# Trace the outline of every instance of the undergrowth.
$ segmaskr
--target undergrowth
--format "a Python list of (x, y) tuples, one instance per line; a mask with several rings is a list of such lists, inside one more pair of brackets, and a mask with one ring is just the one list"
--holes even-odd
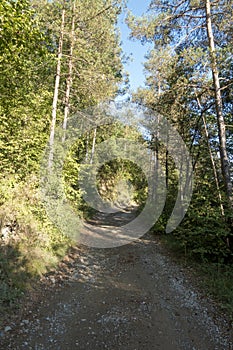
[(48, 219), (44, 207), (40, 201), (38, 185), (36, 178), (31, 177), (23, 182), (18, 183), (12, 178), (4, 179), (0, 181), (0, 315), (12, 308), (17, 307), (17, 301), (31, 285), (33, 281), (37, 280), (42, 274), (55, 267), (73, 243), (71, 239), (61, 233)]

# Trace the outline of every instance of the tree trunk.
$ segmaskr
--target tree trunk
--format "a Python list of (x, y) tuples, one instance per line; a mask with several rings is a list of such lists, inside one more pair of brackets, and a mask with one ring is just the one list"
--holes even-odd
[(90, 164), (94, 163), (93, 162), (94, 155), (95, 151), (96, 138), (97, 132), (97, 127), (95, 127), (94, 130), (93, 138), (92, 147), (90, 160)]
[[(72, 12), (72, 25), (71, 29), (70, 48), (68, 71), (68, 74), (66, 86), (65, 104), (64, 113), (63, 126), (63, 130), (66, 130), (67, 126), (67, 122), (69, 113), (69, 107), (70, 94), (72, 83), (73, 62), (73, 54), (75, 35), (75, 1), (73, 1)], [(62, 141), (64, 142), (65, 140), (65, 133), (64, 133)]]
[(89, 145), (89, 141), (90, 135), (88, 134), (86, 138), (86, 149), (85, 162), (87, 163), (88, 162), (89, 152), (89, 147), (88, 149)]
[(64, 28), (65, 24), (65, 9), (63, 9), (62, 12), (61, 26), (60, 33), (59, 44), (58, 49), (57, 66), (55, 83), (53, 100), (52, 111), (52, 119), (50, 132), (49, 147), (49, 152), (48, 169), (50, 170), (52, 165), (53, 159), (53, 150), (54, 142), (55, 130), (56, 122), (57, 110), (58, 96), (60, 80), (61, 70), (62, 49), (63, 49)]
[[(204, 127), (205, 134), (209, 152), (211, 162), (215, 180), (217, 190), (219, 199), (219, 202), (221, 213), (222, 216), (225, 217), (224, 207), (223, 206), (222, 197), (220, 189), (219, 183), (216, 166), (215, 163), (214, 156), (213, 156), (209, 140), (209, 134), (205, 118), (202, 112), (202, 119)], [(200, 109), (201, 111), (202, 109), (201, 103), (198, 97), (197, 98), (198, 105)]]
[(212, 28), (211, 13), (211, 9), (210, 0), (206, 0), (205, 4), (206, 16), (206, 21), (207, 33), (209, 41), (209, 46), (211, 62), (211, 66), (213, 79), (213, 84), (215, 95), (215, 102), (217, 118), (218, 127), (219, 143), (220, 154), (221, 160), (221, 168), (225, 186), (229, 206), (231, 210), (233, 209), (232, 186), (230, 172), (230, 165), (227, 153), (226, 146), (226, 134), (225, 123), (223, 115), (223, 109), (221, 92), (220, 87), (219, 74), (217, 64), (216, 52), (215, 48), (214, 37)]

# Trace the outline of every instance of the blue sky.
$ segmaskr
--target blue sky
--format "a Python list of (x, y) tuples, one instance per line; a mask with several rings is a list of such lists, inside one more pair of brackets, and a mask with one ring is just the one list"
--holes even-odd
[[(131, 60), (125, 65), (126, 72), (127, 70), (130, 75), (130, 89), (134, 91), (140, 86), (144, 86), (145, 77), (143, 71), (144, 67), (143, 66), (143, 61), (145, 61), (144, 57), (148, 50), (151, 46), (149, 44), (143, 45), (138, 41), (130, 39), (129, 38), (130, 31), (127, 26), (124, 22), (126, 15), (124, 12), (120, 17), (119, 24), (121, 34), (122, 48), (125, 54), (128, 55), (133, 54), (131, 55), (132, 63)], [(127, 6), (130, 11), (135, 15), (140, 16), (145, 13), (149, 6), (151, 0), (128, 0)]]

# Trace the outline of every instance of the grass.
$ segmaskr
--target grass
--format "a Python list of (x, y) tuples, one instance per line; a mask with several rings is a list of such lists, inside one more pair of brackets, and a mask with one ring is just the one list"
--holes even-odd
[(233, 322), (233, 267), (228, 265), (209, 263), (203, 263), (198, 266), (198, 270), (202, 278), (201, 281), (201, 286), (207, 290), (209, 295), (215, 298), (220, 306), (222, 310), (224, 310), (230, 317)]

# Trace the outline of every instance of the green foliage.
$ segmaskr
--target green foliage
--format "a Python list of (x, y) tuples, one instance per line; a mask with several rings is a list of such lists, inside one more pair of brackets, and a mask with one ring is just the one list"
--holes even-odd
[(102, 196), (106, 199), (113, 202), (123, 203), (123, 197), (127, 203), (128, 201), (128, 206), (138, 204), (136, 205), (141, 205), (145, 203), (147, 196), (147, 182), (145, 176), (139, 167), (133, 163), (129, 161), (122, 159), (116, 159), (116, 160), (106, 163), (100, 168), (97, 179), (99, 191)]
[[(191, 203), (185, 217), (181, 223), (172, 234), (174, 240), (181, 249), (186, 258), (195, 258), (199, 261), (204, 262), (210, 261), (215, 262), (228, 262), (232, 260), (233, 255), (228, 243), (232, 235), (231, 230), (227, 221), (228, 215), (226, 211), (224, 218), (221, 211), (219, 199), (219, 194), (215, 186), (213, 172), (206, 156), (203, 152), (198, 161), (196, 168), (194, 188)], [(176, 179), (170, 172), (168, 187), (167, 199), (164, 211), (159, 221), (154, 227), (154, 231), (158, 233), (163, 233), (174, 206), (174, 200), (177, 195)], [(222, 201), (224, 198), (224, 193), (222, 190)]]
[(233, 270), (231, 265), (229, 265), (218, 263), (209, 263), (207, 264), (201, 264), (198, 268), (198, 273), (201, 275), (200, 284), (202, 288), (208, 291), (209, 296), (215, 297), (223, 311), (227, 312), (232, 322), (233, 320), (233, 287), (232, 283), (233, 275)]
[[(97, 187), (102, 197), (106, 200), (113, 202), (119, 200), (119, 186), (123, 186), (124, 190), (125, 198), (132, 194), (131, 203), (139, 205), (145, 202), (147, 195), (147, 182), (143, 173), (137, 165), (128, 160), (121, 158), (121, 151), (116, 148), (116, 159), (106, 163), (102, 166), (100, 168), (97, 175)], [(93, 212), (90, 207), (86, 205), (83, 199), (79, 184), (79, 173), (81, 164), (84, 160), (87, 164), (85, 167), (86, 177), (90, 176), (90, 167), (87, 163), (91, 161), (91, 154), (93, 145), (94, 133), (93, 131), (81, 137), (72, 147), (66, 159), (63, 170), (66, 194), (68, 199), (72, 205), (78, 212), (82, 211), (85, 217), (89, 214)], [(140, 133), (135, 129), (130, 127), (126, 127), (122, 124), (117, 122), (114, 124), (99, 126), (96, 131), (95, 147), (106, 140), (111, 141), (113, 149), (114, 151), (114, 147), (116, 138), (122, 138), (143, 143)]]
[[(0, 239), (0, 309), (13, 303), (32, 281), (57, 264), (72, 242), (49, 221), (38, 194), (38, 176), (40, 161), (49, 135), (58, 45), (60, 33), (61, 12), (65, 6), (65, 23), (57, 115), (57, 124), (63, 120), (65, 91), (69, 70), (71, 39), (72, 1), (4, 0), (0, 4), (0, 83), (1, 87), (0, 120), (0, 227), (2, 235)], [(232, 262), (232, 229), (229, 225), (231, 214), (226, 209), (220, 163), (217, 155), (218, 147), (217, 138), (218, 128), (215, 120), (214, 97), (210, 75), (210, 64), (203, 12), (199, 1), (185, 1), (178, 4), (174, 1), (151, 1), (152, 16), (136, 19), (129, 15), (128, 20), (133, 36), (143, 41), (150, 41), (156, 44), (147, 57), (146, 70), (147, 88), (138, 91), (133, 99), (148, 108), (150, 112), (142, 123), (148, 133), (152, 132), (150, 116), (165, 116), (178, 131), (189, 149), (195, 170), (195, 186), (192, 202), (184, 220), (172, 235), (172, 244), (187, 256), (203, 263), (211, 262), (211, 266), (218, 266), (217, 279), (214, 268), (208, 283), (211, 290), (215, 289), (222, 300), (232, 308), (232, 289), (229, 282), (233, 271), (222, 263)], [(121, 10), (122, 1), (105, 0), (76, 0), (74, 44), (72, 60), (73, 70), (69, 108), (71, 114), (81, 109), (91, 107), (115, 96), (123, 79), (120, 44), (116, 26), (117, 17)], [(147, 199), (148, 191), (146, 178), (138, 166), (123, 157), (116, 145), (116, 139), (121, 137), (146, 145), (136, 129), (116, 123), (98, 127), (82, 136), (72, 147), (66, 159), (63, 170), (63, 176), (66, 198), (80, 217), (88, 217), (92, 212), (91, 208), (85, 203), (78, 179), (82, 160), (92, 163), (96, 146), (106, 140), (111, 140), (117, 158), (100, 167), (97, 178), (97, 186), (103, 198), (121, 206), (135, 204), (141, 208)], [(221, 74), (221, 84), (223, 99), (223, 108), (228, 125), (232, 124), (232, 29), (229, 24), (232, 12), (231, 1), (221, 5), (221, 12), (213, 2), (213, 26), (215, 38), (218, 42), (217, 59)], [(174, 206), (177, 194), (178, 177), (174, 162), (162, 144), (155, 138), (150, 143), (150, 152), (157, 155), (162, 166), (166, 172), (167, 198), (164, 212), (154, 228), (156, 232), (163, 232)], [(208, 145), (215, 161), (219, 190), (216, 186), (216, 177), (213, 172)], [(232, 131), (229, 126), (227, 145), (229, 152), (233, 150)], [(204, 114), (210, 135), (207, 141), (202, 118)], [(225, 208), (224, 216), (220, 208), (220, 200)], [(57, 193), (55, 178), (52, 190)], [(128, 122), (133, 115), (127, 114), (125, 118)], [(88, 164), (85, 171), (88, 177), (90, 168)]]
[[(145, 66), (146, 71), (147, 87), (139, 90), (134, 96), (134, 100), (145, 106), (149, 109), (148, 118), (143, 125), (151, 132), (151, 114), (156, 119), (161, 115), (167, 118), (178, 131), (188, 148), (193, 160), (195, 184), (192, 202), (184, 220), (174, 233), (173, 238), (182, 248), (186, 255), (193, 256), (204, 261), (231, 261), (233, 249), (232, 240), (232, 220), (228, 208), (224, 186), (225, 177), (220, 165), (220, 160), (217, 154), (220, 148), (220, 144), (213, 89), (213, 82), (211, 78), (211, 64), (206, 26), (205, 6), (199, 1), (185, 1), (178, 3), (174, 1), (152, 1), (150, 7), (150, 13), (140, 18), (136, 18), (130, 14), (128, 18), (128, 23), (131, 30), (131, 35), (142, 41), (155, 42), (154, 48), (149, 52)], [(232, 111), (232, 101), (229, 97), (232, 87), (232, 50), (231, 39), (232, 32), (224, 19), (232, 14), (232, 7), (222, 2), (221, 4), (211, 3), (212, 23), (214, 38), (218, 43), (216, 50), (217, 59), (223, 96), (223, 109), (224, 117), (232, 123), (232, 118), (228, 116)], [(167, 198), (164, 212), (154, 228), (155, 232), (163, 233), (167, 222), (171, 214), (177, 194), (177, 181), (174, 165), (168, 158), (163, 145), (157, 145), (158, 157), (166, 170), (167, 180)], [(229, 127), (227, 144), (230, 158), (232, 141)], [(203, 116), (206, 121), (208, 136), (204, 127)], [(210, 153), (214, 161), (210, 161)], [(213, 163), (216, 170), (214, 174)]]
[[(39, 196), (38, 175), (42, 156), (49, 136), (54, 88), (54, 77), (56, 73), (56, 61), (60, 29), (61, 11), (65, 5), (65, 31), (63, 47), (62, 67), (57, 116), (57, 124), (62, 121), (64, 109), (64, 94), (68, 72), (71, 27), (72, 1), (3, 0), (0, 4), (0, 86), (0, 135), (0, 228), (2, 235), (0, 239), (0, 256), (1, 308), (9, 305), (30, 285), (30, 281), (55, 266), (72, 242), (65, 236), (49, 221)], [(98, 103), (110, 97), (114, 97), (122, 80), (121, 48), (115, 26), (121, 5), (121, 1), (76, 1), (75, 37), (73, 55), (73, 80), (70, 107), (71, 113)], [(67, 197), (80, 215), (83, 209), (85, 215), (91, 210), (86, 207), (77, 184), (78, 163), (86, 151), (86, 141), (85, 137), (77, 142), (79, 151), (74, 157), (68, 155), (64, 169), (64, 177)], [(108, 131), (101, 131), (107, 135)]]
[(49, 113), (51, 98), (51, 94), (42, 90), (39, 96), (31, 93), (27, 96), (31, 99), (29, 103), (28, 99), (19, 105), (14, 107), (8, 108), (8, 113), (4, 112), (0, 117), (1, 118), (0, 131), (2, 136), (0, 142), (0, 171), (3, 175), (7, 172), (15, 175), (18, 179), (23, 178), (28, 174), (38, 170), (40, 158), (47, 142), (47, 136), (49, 129), (50, 122)]
[(0, 239), (0, 276), (2, 292), (0, 299), (0, 308), (5, 307), (14, 302), (31, 282), (56, 265), (60, 258), (63, 257), (66, 251), (71, 244), (71, 241), (56, 229), (48, 219), (39, 197), (37, 180), (31, 177), (23, 182), (17, 183), (13, 176), (1, 181), (0, 186), (1, 199), (0, 208), (0, 229), (2, 235)]
[(0, 131), (1, 135), (0, 146), (0, 170), (1, 174), (8, 173), (17, 174), (18, 178), (23, 178), (29, 173), (38, 169), (38, 163), (41, 152), (45, 144), (48, 132), (50, 121), (48, 117), (51, 103), (51, 93), (47, 89), (50, 79), (48, 79), (49, 69), (52, 63), (51, 56), (46, 50), (45, 39), (40, 30), (39, 24), (29, 1), (25, 0), (21, 1), (4, 1), (0, 5), (1, 18), (0, 19), (1, 36), (0, 53), (0, 65), (2, 74), (0, 76), (1, 93), (0, 108)]
[[(0, 77), (1, 92), (0, 111), (0, 132), (2, 136), (0, 142), (0, 172), (16, 173), (19, 178), (38, 170), (38, 165), (49, 134), (54, 84), (54, 76), (56, 69), (56, 60), (59, 32), (61, 11), (63, 5), (61, 1), (44, 2), (32, 1), (4, 1), (0, 5), (1, 14), (0, 23), (2, 41), (0, 45), (0, 65), (2, 73)], [(119, 11), (118, 3), (111, 7), (112, 1), (100, 1), (90, 4), (76, 1), (77, 12), (76, 17), (75, 42), (73, 56), (73, 78), (72, 91), (70, 99), (70, 113), (75, 112), (79, 109), (93, 105), (113, 96), (116, 92), (122, 79), (121, 72), (122, 68), (119, 41), (115, 29), (116, 17)], [(64, 38), (61, 81), (60, 85), (57, 122), (61, 122), (64, 106), (64, 98), (68, 68), (71, 22), (71, 2), (66, 2), (65, 34)]]

